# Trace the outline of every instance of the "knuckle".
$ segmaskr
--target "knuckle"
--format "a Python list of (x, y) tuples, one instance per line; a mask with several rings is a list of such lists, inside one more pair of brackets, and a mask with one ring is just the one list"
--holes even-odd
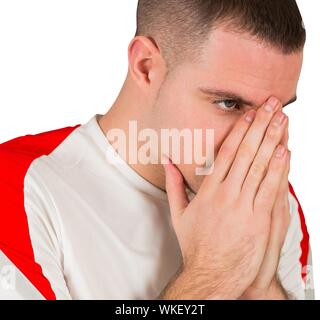
[(265, 114), (265, 110), (264, 112), (263, 108), (260, 108), (257, 112), (256, 116), (256, 120), (255, 120), (258, 125), (264, 124), (268, 121), (270, 120), (268, 119), (267, 118)]
[(284, 201), (283, 200), (280, 204), (280, 208), (282, 212), (286, 212), (287, 208), (286, 202)]
[(227, 180), (220, 185), (219, 196), (218, 198), (221, 200), (221, 203), (223, 206), (228, 205), (235, 202), (237, 198), (237, 194), (232, 192), (230, 192), (231, 188), (231, 185), (229, 181)]
[(275, 190), (274, 185), (272, 185), (269, 183), (263, 183), (262, 186), (260, 194), (261, 195), (260, 197), (261, 203), (265, 204), (269, 204), (270, 202), (270, 196), (272, 196), (273, 195)]
[(257, 201), (255, 205), (255, 209), (259, 211), (260, 212), (268, 212), (270, 209), (270, 204), (269, 206), (270, 201), (268, 197), (266, 196), (261, 196), (258, 201)]
[(288, 212), (285, 216), (284, 221), (285, 219), (285, 225), (288, 226), (290, 225), (291, 219), (290, 211), (288, 209)]
[(289, 207), (286, 201), (282, 201), (282, 202), (278, 204), (278, 210), (280, 210), (281, 211), (277, 213), (278, 217), (281, 221), (281, 223), (285, 226), (289, 225), (291, 217)]
[(226, 144), (223, 144), (220, 149), (220, 152), (218, 152), (222, 155), (223, 159), (228, 160), (232, 158), (234, 153), (234, 152), (230, 146)]
[(264, 164), (260, 162), (254, 162), (252, 166), (250, 172), (250, 174), (254, 177), (261, 177), (265, 175), (267, 171), (267, 166)]
[(245, 143), (244, 143), (240, 146), (239, 151), (239, 155), (244, 158), (252, 159), (254, 157), (254, 153), (251, 146), (249, 144)]
[(269, 128), (269, 130), (268, 130), (266, 135), (266, 139), (271, 142), (275, 142), (278, 141), (279, 137), (279, 131), (273, 127), (274, 128)]
[(269, 167), (269, 171), (273, 174), (277, 174), (281, 172), (284, 168), (285, 164), (282, 162), (281, 161), (277, 161), (277, 160), (274, 155), (273, 158), (270, 163)]

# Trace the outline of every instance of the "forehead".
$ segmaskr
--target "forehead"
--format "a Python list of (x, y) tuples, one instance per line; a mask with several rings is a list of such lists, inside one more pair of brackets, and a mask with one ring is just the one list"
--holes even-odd
[(254, 101), (259, 105), (263, 103), (270, 95), (274, 95), (284, 102), (295, 96), (302, 65), (303, 56), (302, 52), (286, 55), (278, 50), (267, 45), (255, 39), (248, 34), (230, 32), (217, 29), (211, 33), (210, 37), (204, 48), (203, 53), (199, 62), (199, 78), (202, 77), (203, 85), (220, 87), (226, 90), (238, 93), (247, 97)]

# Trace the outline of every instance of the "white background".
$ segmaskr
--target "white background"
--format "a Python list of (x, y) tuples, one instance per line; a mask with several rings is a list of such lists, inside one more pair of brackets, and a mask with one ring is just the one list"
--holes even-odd
[[(116, 0), (112, 1), (102, 0), (0, 0), (0, 143), (18, 136), (85, 123), (96, 113), (104, 114), (115, 99), (125, 78), (127, 67), (127, 47), (135, 31), (135, 20), (136, 0)], [(291, 125), (291, 136), (290, 147), (292, 151), (292, 166), (290, 179), (301, 202), (307, 220), (313, 252), (314, 270), (316, 289), (316, 298), (320, 300), (320, 192), (319, 188), (320, 172), (319, 132), (320, 128), (320, 104), (317, 98), (320, 93), (319, 79), (320, 71), (320, 1), (298, 0), (308, 33), (308, 39), (305, 52), (305, 62), (298, 93), (298, 102), (287, 108)]]

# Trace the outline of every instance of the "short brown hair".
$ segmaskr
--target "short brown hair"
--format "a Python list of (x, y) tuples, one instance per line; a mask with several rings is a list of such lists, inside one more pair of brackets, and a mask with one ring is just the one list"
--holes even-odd
[(181, 56), (185, 56), (190, 52), (199, 51), (213, 28), (219, 26), (224, 25), (237, 32), (247, 32), (266, 43), (280, 50), (285, 54), (293, 53), (303, 49), (306, 38), (306, 33), (298, 6), (295, 0), (139, 0), (137, 12), (137, 27), (136, 36), (141, 35), (153, 38), (159, 46), (165, 58), (172, 62), (181, 60)]

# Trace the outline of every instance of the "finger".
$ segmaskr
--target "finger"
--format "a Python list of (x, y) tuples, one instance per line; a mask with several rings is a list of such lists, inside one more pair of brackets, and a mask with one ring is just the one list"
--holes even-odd
[(265, 175), (268, 169), (269, 164), (271, 160), (275, 150), (284, 136), (287, 126), (287, 118), (283, 112), (279, 111), (273, 119), (270, 125), (267, 130), (265, 137), (250, 168), (247, 176), (242, 187), (241, 193), (247, 200), (253, 203), (255, 197), (258, 190), (259, 186)]
[(285, 239), (288, 230), (288, 226), (290, 221), (290, 217), (288, 195), (288, 176), (290, 164), (290, 152), (289, 150), (285, 170), (274, 207), (272, 211), (271, 219), (270, 234), (268, 242), (267, 247), (259, 273), (253, 284), (254, 288), (264, 288), (268, 287), (275, 275), (278, 267), (281, 252)]
[(252, 110), (247, 112), (244, 116), (240, 118), (231, 132), (228, 136), (223, 143), (215, 160), (213, 174), (206, 177), (203, 183), (205, 184), (206, 180), (213, 181), (218, 183), (224, 180), (233, 162), (240, 144), (248, 131), (255, 118), (256, 114), (256, 110)]
[(270, 163), (267, 174), (261, 183), (254, 202), (254, 212), (257, 212), (257, 218), (262, 224), (266, 223), (271, 217), (270, 213), (271, 213), (278, 193), (283, 175), (286, 168), (288, 154), (287, 150), (284, 146), (280, 145), (276, 150)]
[(251, 165), (262, 142), (267, 129), (269, 125), (275, 114), (280, 107), (280, 102), (278, 99), (271, 97), (265, 105), (258, 110), (255, 120), (241, 144), (239, 148), (238, 152), (227, 177), (226, 182), (231, 184), (234, 190), (240, 192), (242, 186)]
[(272, 219), (271, 230), (272, 230), (270, 238), (270, 245), (276, 248), (281, 249), (283, 245), (287, 231), (290, 219), (289, 204), (289, 200), (288, 196), (289, 192), (288, 177), (290, 169), (290, 162), (291, 154), (288, 150), (287, 161), (285, 171), (280, 185), (278, 194), (272, 213)]
[[(278, 198), (279, 197), (281, 197), (281, 193), (284, 192), (289, 191), (289, 183), (288, 181), (290, 169), (291, 156), (291, 152), (288, 150), (288, 160), (287, 164), (283, 177), (280, 187), (279, 194)], [(289, 118), (287, 118), (287, 125), (282, 139), (281, 140), (280, 144), (284, 146), (284, 147), (288, 149), (289, 136)]]
[(279, 190), (278, 198), (282, 196), (283, 195), (287, 195), (285, 194), (289, 192), (289, 181), (290, 165), (291, 157), (291, 153), (288, 149), (288, 159), (284, 174), (283, 175), (283, 176)]
[(291, 153), (288, 149), (288, 158), (286, 166), (282, 179), (279, 189), (279, 190), (273, 210), (274, 211), (280, 207), (282, 202), (283, 202), (283, 198), (284, 199), (290, 200), (288, 199), (289, 189), (289, 179), (290, 167), (291, 157)]
[[(272, 212), (270, 232), (270, 236), (262, 265), (259, 274), (260, 275), (256, 280), (256, 286), (262, 286), (269, 281), (270, 283), (277, 270), (280, 258), (281, 252), (285, 239), (287, 233), (290, 220), (290, 216), (288, 194), (288, 183), (286, 183), (286, 188), (284, 182), (280, 187), (279, 194)], [(287, 175), (290, 159), (290, 152), (288, 152), (286, 168), (284, 174)], [(282, 181), (286, 181), (283, 178)]]
[[(284, 194), (285, 194), (289, 192), (289, 180), (288, 182), (290, 169), (291, 156), (291, 152), (288, 150), (288, 162), (283, 177), (280, 187), (277, 199), (281, 199), (283, 193)], [(286, 121), (288, 121), (285, 133), (282, 139), (280, 144), (284, 145), (287, 149), (288, 149), (289, 133), (289, 119)]]
[(287, 118), (287, 123), (286, 130), (280, 143), (281, 144), (284, 146), (288, 149), (289, 137), (289, 118)]
[(184, 178), (176, 166), (169, 160), (169, 164), (164, 164), (166, 179), (166, 190), (170, 207), (171, 214), (173, 221), (180, 216), (183, 212), (189, 203), (188, 197), (185, 190)]

